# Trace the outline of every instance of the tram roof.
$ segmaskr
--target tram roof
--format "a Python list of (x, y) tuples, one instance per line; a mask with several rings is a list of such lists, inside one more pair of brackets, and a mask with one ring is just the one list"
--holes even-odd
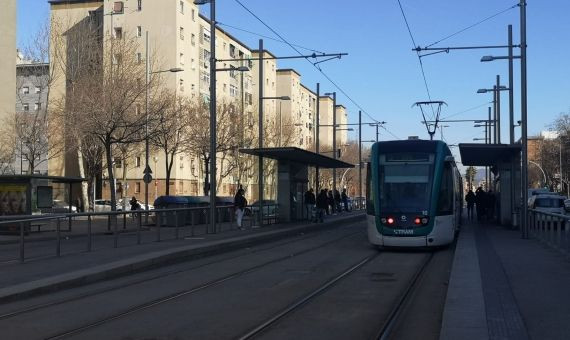
[(492, 166), (496, 165), (502, 161), (508, 161), (521, 152), (521, 148), (520, 144), (511, 145), (509, 144), (492, 144), (470, 143), (460, 143), (459, 146), (462, 164), (468, 166)]
[(240, 149), (241, 153), (273, 159), (280, 161), (281, 160), (294, 162), (311, 166), (317, 166), (321, 168), (354, 168), (354, 165), (349, 163), (320, 154), (319, 154), (306, 150), (295, 147), (278, 147), (276, 148), (266, 148), (244, 149)]

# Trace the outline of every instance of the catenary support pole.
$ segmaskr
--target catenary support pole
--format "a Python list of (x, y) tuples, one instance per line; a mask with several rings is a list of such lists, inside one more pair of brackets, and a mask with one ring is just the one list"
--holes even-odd
[[(261, 38), (259, 41), (259, 78), (258, 82), (259, 90), (259, 115), (258, 119), (259, 149), (263, 148), (263, 134), (264, 105), (263, 100), (264, 92), (263, 94), (264, 72), (264, 58), (263, 41)], [(258, 158), (258, 183), (259, 221), (259, 226), (262, 227), (263, 225), (263, 192), (264, 188), (263, 177), (263, 157), (260, 155)]]
[(508, 41), (509, 47), (508, 51), (509, 75), (509, 133), (510, 139), (509, 141), (511, 145), (514, 144), (515, 137), (514, 132), (514, 86), (513, 63), (514, 65), (513, 46), (512, 25), (508, 25)]
[(361, 198), (362, 200), (362, 151), (362, 113), (360, 109), (359, 112), (359, 142), (358, 140), (359, 154), (358, 166), (359, 172), (359, 191), (358, 189), (359, 195), (359, 209), (361, 209), (362, 205)]
[[(320, 148), (319, 150), (320, 144), (320, 101), (320, 83), (317, 83), (316, 86), (316, 111), (315, 118), (316, 122), (315, 139), (315, 151), (318, 155), (320, 152)], [(316, 185), (315, 183), (316, 191), (317, 196), (318, 194), (320, 189), (319, 180), (319, 173), (320, 169), (317, 165), (315, 172), (315, 177)]]
[(522, 155), (522, 165), (521, 178), (522, 184), (521, 188), (522, 196), (522, 215), (521, 219), (522, 235), (525, 239), (529, 237), (527, 216), (528, 214), (527, 200), (528, 193), (527, 189), (528, 185), (528, 169), (527, 136), (527, 56), (526, 33), (526, 0), (520, 0), (520, 32), (521, 38), (520, 42), (521, 46), (521, 133)]
[[(337, 121), (336, 100), (336, 92), (333, 92), (333, 157), (336, 161), (337, 157), (336, 138), (337, 125)], [(336, 193), (336, 169), (334, 168), (332, 169), (333, 175), (333, 195), (337, 194)]]
[(210, 7), (211, 16), (210, 21), (210, 29), (211, 33), (210, 46), (211, 55), (210, 62), (210, 104), (210, 228), (212, 233), (216, 233), (216, 184), (216, 175), (217, 171), (216, 166), (217, 139), (216, 132), (217, 119), (216, 110), (216, 48), (216, 33), (215, 0), (210, 0)]
[(497, 94), (496, 101), (496, 115), (497, 122), (496, 120), (497, 128), (497, 144), (501, 144), (501, 94), (500, 75), (496, 75), (496, 90), (497, 88), (496, 96)]

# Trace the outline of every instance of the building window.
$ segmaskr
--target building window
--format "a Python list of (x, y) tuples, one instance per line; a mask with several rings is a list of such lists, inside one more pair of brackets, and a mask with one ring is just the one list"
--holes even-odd
[(35, 103), (34, 108), (35, 111), (37, 111), (41, 110), (41, 103)]
[(141, 157), (139, 156), (138, 155), (135, 159), (135, 166), (137, 167), (141, 167)]
[(180, 53), (180, 64), (183, 65), (184, 65), (184, 54), (182, 53)]
[(191, 60), (191, 67), (194, 71), (195, 67), (195, 60), (193, 57)]
[(236, 56), (236, 49), (234, 45), (232, 44), (230, 44), (230, 51), (229, 49), (230, 55), (233, 58), (237, 57)]
[(120, 65), (122, 61), (122, 56), (119, 54), (115, 54), (113, 57), (113, 64), (116, 65)]
[(29, 105), (28, 103), (24, 103), (23, 106), (23, 111), (27, 111), (25, 112), (29, 111)]
[(142, 37), (142, 26), (137, 26), (137, 35), (138, 37)]
[(115, 168), (122, 168), (122, 159), (118, 157), (115, 157), (114, 160)]
[(138, 52), (137, 55), (137, 61), (139, 64), (142, 63), (142, 53)]
[(193, 32), (191, 35), (191, 43), (194, 47), (195, 43), (195, 35)]
[(138, 0), (137, 3), (137, 10), (140, 11), (142, 10), (142, 0)]
[(112, 14), (122, 14), (124, 10), (124, 5), (122, 1), (116, 1), (114, 2), (113, 11), (114, 13)]
[(227, 84), (223, 84), (223, 92), (226, 92), (227, 90)]
[(237, 97), (238, 95), (238, 90), (237, 86), (231, 85), (230, 83), (230, 96), (233, 97)]
[(114, 30), (115, 38), (121, 40), (123, 36), (123, 32), (122, 27), (115, 27)]
[(136, 104), (135, 109), (135, 113), (137, 116), (141, 114), (142, 110), (141, 109), (141, 104)]
[(183, 169), (184, 167), (184, 161), (183, 163), (184, 159), (183, 156), (180, 156), (180, 169)]
[(180, 87), (180, 91), (183, 92), (184, 92), (184, 80), (182, 79), (180, 79), (179, 83)]
[(193, 22), (194, 20), (195, 22), (195, 11), (196, 10), (192, 9), (192, 13), (191, 14)]
[(210, 41), (210, 31), (206, 29), (204, 29), (203, 32), (203, 38), (204, 42), (209, 43)]
[(23, 87), (22, 89), (22, 93), (25, 94), (29, 94), (29, 87), (25, 86), (27, 87)]
[(36, 86), (35, 89), (35, 93), (38, 94), (41, 92), (41, 87)]
[(184, 14), (184, 1), (182, 0), (180, 2), (180, 13)]
[(140, 182), (136, 182), (135, 185), (135, 193), (140, 193), (141, 191), (141, 186)]
[(184, 28), (182, 27), (180, 27), (180, 39), (183, 40), (184, 40)]

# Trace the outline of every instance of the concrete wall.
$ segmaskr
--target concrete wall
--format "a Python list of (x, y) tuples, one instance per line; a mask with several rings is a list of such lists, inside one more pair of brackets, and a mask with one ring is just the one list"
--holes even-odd
[(14, 113), (16, 101), (15, 91), (16, 87), (16, 61), (17, 57), (16, 50), (16, 0), (3, 0), (0, 12), (0, 79), (2, 80), (0, 83), (0, 119), (4, 119), (9, 115)]

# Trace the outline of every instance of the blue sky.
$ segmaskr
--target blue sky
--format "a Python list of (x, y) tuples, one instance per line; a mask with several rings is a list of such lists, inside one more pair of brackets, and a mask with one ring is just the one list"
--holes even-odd
[[(412, 108), (413, 102), (428, 100), (416, 55), (411, 50), (412, 44), (399, 8), (397, 0), (360, 0), (350, 2), (335, 0), (290, 0), (286, 1), (240, 0), (250, 9), (292, 43), (327, 52), (348, 52), (348, 57), (321, 64), (323, 70), (356, 102), (375, 119), (387, 121), (386, 128), (401, 139), (414, 134), (427, 139), (425, 128), (420, 124), (421, 114), (417, 108)], [(528, 0), (528, 82), (529, 134), (535, 134), (544, 129), (561, 113), (570, 111), (570, 69), (568, 65), (570, 21), (564, 20), (561, 13), (570, 13), (570, 2), (566, 0), (536, 1)], [(493, 86), (497, 73), (507, 83), (507, 61), (483, 63), (478, 61), (482, 55), (505, 55), (507, 50), (476, 50), (445, 53), (423, 58), (424, 65), (432, 99), (445, 101), (449, 105), (442, 110), (443, 117), (492, 101), (492, 94), (476, 94), (477, 88)], [(446, 0), (401, 0), (417, 45), (424, 46), (474, 23), (516, 4), (517, 0), (490, 0), (468, 1)], [(507, 41), (507, 24), (513, 24), (515, 44), (519, 42), (519, 12), (518, 7), (443, 42), (436, 46), (504, 45)], [(21, 45), (49, 15), (49, 7), (46, 0), (18, 0), (18, 41)], [(233, 0), (217, 0), (217, 16), (219, 22), (270, 36), (274, 35)], [(305, 60), (279, 61), (280, 68), (296, 68), (302, 75), (303, 83), (312, 88), (320, 81), (322, 92), (335, 91), (334, 87)], [(470, 142), (477, 137), (483, 137), (483, 128), (475, 128), (470, 124), (445, 124), (451, 127), (444, 129), (444, 137), (449, 143)], [(283, 43), (265, 39), (265, 47), (278, 56), (295, 55), (295, 51)], [(520, 87), (519, 83), (520, 65), (517, 60), (515, 64), (515, 120), (520, 119)], [(254, 49), (257, 47), (259, 36), (223, 27)], [(508, 97), (504, 92), (502, 111), (502, 141), (508, 139)], [(338, 101), (348, 108), (350, 121), (357, 122), (358, 107), (340, 93)], [(485, 119), (488, 108), (483, 108), (453, 116), (457, 119)], [(366, 140), (374, 137), (373, 127), (363, 129)], [(385, 130), (380, 139), (394, 139)]]

